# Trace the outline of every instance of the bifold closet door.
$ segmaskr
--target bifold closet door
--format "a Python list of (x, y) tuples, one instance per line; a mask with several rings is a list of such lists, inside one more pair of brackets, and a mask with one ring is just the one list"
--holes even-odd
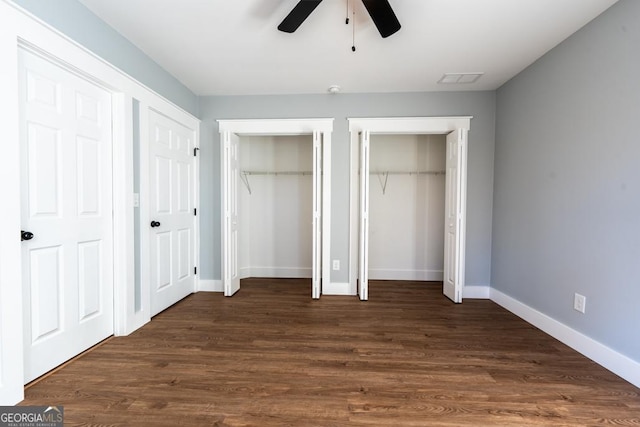
[[(457, 129), (446, 136), (446, 173), (445, 196), (445, 227), (443, 279), (443, 293), (454, 302), (458, 303), (462, 302), (462, 289), (464, 281), (464, 218), (466, 189), (465, 185), (466, 155), (466, 144), (467, 132), (463, 129)], [(359, 191), (360, 195), (359, 206), (359, 258), (358, 295), (361, 300), (368, 300), (369, 236), (369, 218), (370, 202), (369, 198), (370, 150), (370, 135), (368, 131), (362, 131), (360, 135), (360, 162)]]
[(320, 298), (321, 293), (322, 259), (322, 164), (323, 160), (322, 153), (323, 148), (322, 141), (322, 132), (315, 131), (313, 135), (313, 212), (312, 225), (313, 229), (312, 234), (313, 247), (312, 254), (312, 298), (316, 299)]
[(360, 207), (359, 258), (358, 297), (362, 300), (368, 300), (368, 274), (369, 230), (369, 188), (370, 158), (370, 135), (369, 131), (362, 131), (360, 135), (360, 200), (359, 207)]
[(20, 98), (22, 222), (22, 261), (24, 314), (25, 384), (113, 334), (112, 140), (111, 93), (35, 54), (19, 50), (19, 84)]
[(466, 193), (464, 172), (466, 168), (466, 131), (457, 129), (446, 136), (446, 170), (445, 201), (445, 225), (443, 294), (456, 303), (462, 303), (462, 288), (464, 281), (464, 233), (463, 216)]
[(239, 165), (239, 136), (230, 132), (224, 132), (222, 136), (223, 140), (222, 166), (223, 206), (223, 234), (222, 238), (223, 242), (222, 248), (223, 268), (223, 288), (225, 296), (233, 296), (240, 288), (240, 276), (238, 260), (239, 226), (238, 195)]

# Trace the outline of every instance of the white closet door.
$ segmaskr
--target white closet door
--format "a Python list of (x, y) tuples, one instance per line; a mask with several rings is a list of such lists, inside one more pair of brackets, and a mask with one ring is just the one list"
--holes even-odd
[(359, 267), (358, 294), (361, 300), (368, 300), (368, 271), (369, 231), (369, 179), (370, 167), (369, 163), (370, 155), (370, 136), (369, 131), (362, 131), (360, 135), (360, 231), (359, 254), (360, 258)]
[(313, 240), (312, 261), (312, 298), (316, 299), (320, 298), (321, 292), (321, 280), (322, 276), (321, 272), (322, 262), (322, 170), (322, 133), (314, 130), (313, 137), (313, 216), (312, 222), (313, 226), (312, 238)]
[(194, 178), (193, 174), (195, 162), (194, 152), (195, 140), (195, 131), (153, 110), (149, 110), (149, 150), (150, 154), (149, 171), (149, 192), (150, 238), (149, 245), (150, 251), (151, 315), (155, 315), (193, 292), (195, 279), (194, 240), (195, 225), (194, 204)]
[(239, 239), (238, 232), (238, 190), (239, 168), (239, 136), (230, 132), (223, 133), (223, 169), (222, 173), (223, 187), (223, 212), (224, 216), (223, 237), (223, 287), (225, 296), (233, 296), (240, 288), (240, 277), (238, 265), (238, 243)]
[(458, 304), (462, 302), (462, 291), (464, 284), (464, 216), (466, 189), (464, 171), (466, 167), (466, 130), (457, 129), (446, 136), (446, 161), (445, 240), (443, 294)]
[(109, 92), (33, 54), (21, 50), (19, 54), (21, 133), (21, 180), (22, 192), (21, 213), (23, 230), (33, 233), (33, 238), (22, 241), (24, 316), (25, 384), (113, 334), (113, 284), (111, 96)]

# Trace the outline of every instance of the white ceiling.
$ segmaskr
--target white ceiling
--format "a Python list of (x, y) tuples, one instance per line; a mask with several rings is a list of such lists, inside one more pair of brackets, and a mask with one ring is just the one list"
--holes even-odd
[[(353, 25), (345, 25), (347, 0), (324, 0), (294, 34), (282, 33), (275, 28), (299, 0), (79, 0), (198, 95), (223, 95), (325, 93), (329, 85), (340, 85), (343, 92), (396, 92), (452, 90), (494, 90), (617, 1), (613, 0), (389, 0), (403, 28), (385, 40), (381, 38), (360, 0), (349, 0), (350, 8), (355, 9), (355, 32), (357, 51), (351, 52)], [(485, 72), (476, 83), (445, 85), (437, 83), (444, 73)]]

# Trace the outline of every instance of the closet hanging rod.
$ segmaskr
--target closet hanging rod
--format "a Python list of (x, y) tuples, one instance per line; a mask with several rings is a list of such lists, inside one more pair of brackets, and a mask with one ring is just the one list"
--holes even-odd
[(302, 176), (309, 176), (313, 175), (313, 171), (250, 171), (244, 170), (240, 172), (240, 177), (248, 191), (251, 196), (252, 192), (248, 176), (265, 175), (269, 175), (273, 176), (282, 175), (287, 175), (291, 176), (295, 175)]
[(439, 171), (370, 171), (370, 175), (377, 175), (381, 174), (392, 175), (445, 175), (446, 171), (443, 170)]
[(311, 171), (242, 171), (241, 173), (248, 176), (251, 175), (311, 175), (314, 173)]
[(445, 175), (446, 171), (370, 171), (370, 175), (377, 175), (382, 189), (382, 194), (385, 195), (387, 186), (388, 180), (389, 175)]

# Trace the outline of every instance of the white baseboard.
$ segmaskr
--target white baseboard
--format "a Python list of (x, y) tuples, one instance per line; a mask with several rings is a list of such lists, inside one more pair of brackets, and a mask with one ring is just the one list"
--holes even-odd
[(490, 295), (491, 289), (489, 286), (475, 285), (465, 285), (463, 289), (463, 298), (476, 299), (490, 299)]
[(322, 295), (350, 295), (355, 296), (357, 293), (352, 291), (350, 283), (346, 282), (342, 283), (336, 282), (332, 282), (334, 283), (322, 284)]
[(251, 268), (245, 267), (241, 268), (239, 268), (239, 275), (240, 279), (242, 279), (252, 277), (251, 272)]
[(240, 277), (245, 278), (251, 277), (276, 278), (312, 278), (312, 272), (311, 268), (304, 268), (292, 267), (288, 268), (284, 267), (245, 267), (240, 269)]
[(369, 280), (397, 280), (420, 281), (443, 281), (443, 270), (407, 270), (385, 269), (375, 269), (369, 268)]
[(492, 300), (513, 313), (587, 357), (636, 386), (640, 388), (640, 363), (622, 354), (552, 318), (491, 287), (490, 294)]
[(199, 280), (198, 284), (197, 291), (208, 292), (223, 292), (223, 285), (221, 280)]

